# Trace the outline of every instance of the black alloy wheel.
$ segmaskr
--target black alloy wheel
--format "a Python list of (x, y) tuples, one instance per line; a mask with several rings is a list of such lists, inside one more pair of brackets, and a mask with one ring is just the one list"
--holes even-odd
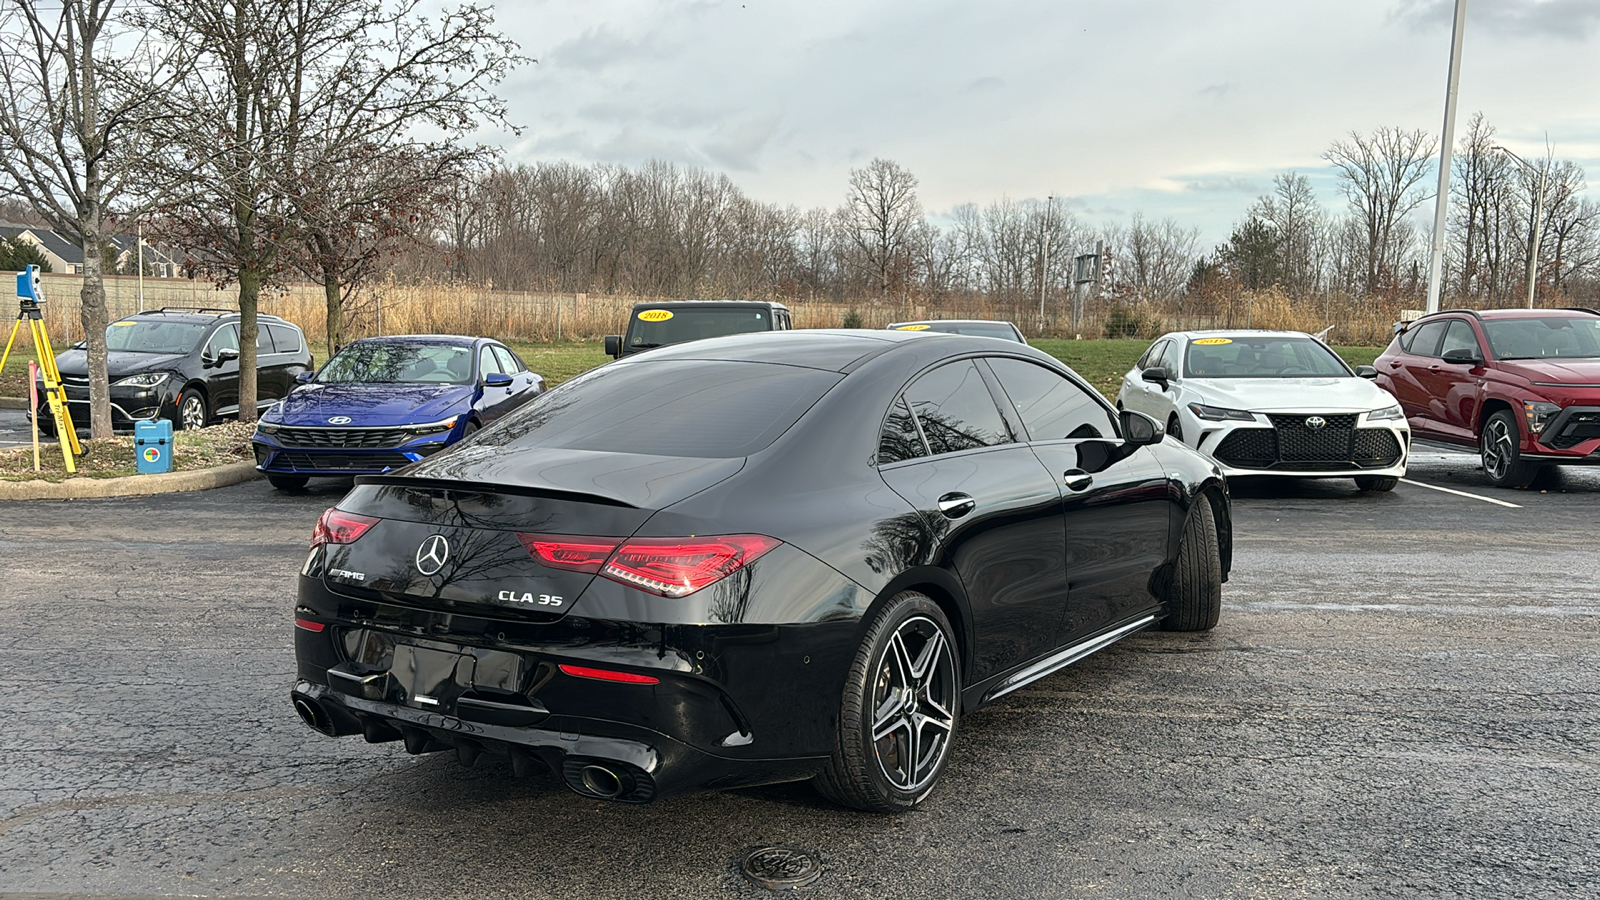
[(1399, 481), (1398, 477), (1392, 476), (1354, 476), (1354, 481), (1358, 490), (1365, 492), (1390, 492), (1396, 487)]
[(836, 748), (825, 771), (814, 780), (819, 790), (836, 803), (868, 811), (894, 814), (912, 809), (932, 791), (946, 763), (957, 723), (960, 694), (959, 664), (953, 630), (942, 610), (926, 596), (909, 590), (893, 597), (874, 619), (850, 669), (842, 701)]
[(1168, 631), (1206, 631), (1214, 627), (1219, 620), (1221, 601), (1221, 559), (1216, 521), (1211, 501), (1203, 494), (1196, 497), (1191, 506), (1180, 541), (1178, 555), (1167, 597), (1168, 615), (1162, 620), (1161, 629)]
[(266, 477), (271, 485), (279, 491), (297, 491), (303, 489), (309, 481), (309, 477), (305, 476), (277, 475), (270, 474)]
[(195, 430), (205, 427), (210, 419), (204, 395), (193, 389), (186, 389), (180, 394), (177, 404), (178, 413), (175, 428), (179, 430)]
[(1520, 455), (1520, 432), (1515, 416), (1509, 410), (1498, 410), (1485, 423), (1480, 438), (1480, 449), (1483, 467), (1491, 483), (1498, 487), (1526, 488), (1538, 473), (1536, 465), (1522, 461)]

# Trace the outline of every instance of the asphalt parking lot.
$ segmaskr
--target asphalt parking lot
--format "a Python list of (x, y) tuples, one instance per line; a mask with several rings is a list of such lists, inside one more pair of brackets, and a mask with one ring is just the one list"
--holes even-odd
[(641, 807), (594, 803), (567, 792), (549, 775), (520, 779), (490, 758), (468, 771), (443, 754), (410, 758), (395, 746), (320, 738), (290, 710), (293, 581), (315, 517), (344, 491), (337, 482), (291, 497), (258, 482), (213, 491), (142, 499), (0, 504), (0, 648), (0, 893), (49, 896), (536, 897), (764, 897), (736, 872), (741, 856), (760, 845), (785, 844), (818, 854), (825, 872), (809, 893), (829, 897), (1600, 897), (1600, 691), (1600, 566), (1595, 552), (1600, 470), (1567, 470), (1557, 491), (1495, 490), (1466, 455), (1418, 450), (1408, 482), (1389, 495), (1359, 495), (1347, 481), (1235, 484), (1236, 562), (1219, 628), (1206, 635), (1143, 633), (964, 719), (947, 778), (921, 811), (895, 819), (840, 810), (801, 784), (674, 798)]

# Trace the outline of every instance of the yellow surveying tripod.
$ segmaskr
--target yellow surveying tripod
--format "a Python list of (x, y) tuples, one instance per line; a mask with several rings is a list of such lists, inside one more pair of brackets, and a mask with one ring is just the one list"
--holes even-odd
[[(4, 352), (0, 357), (0, 372), (4, 368), (23, 322), (27, 320), (44, 382), (44, 402), (49, 405), (62, 451), (66, 470), (70, 475), (76, 472), (75, 460), (82, 452), (62, 387), (60, 375), (46, 330), (40, 305), (44, 300), (40, 293), (38, 265), (29, 265), (17, 278), (17, 293), (19, 300), (19, 313)], [(33, 425), (37, 427), (37, 412)]]

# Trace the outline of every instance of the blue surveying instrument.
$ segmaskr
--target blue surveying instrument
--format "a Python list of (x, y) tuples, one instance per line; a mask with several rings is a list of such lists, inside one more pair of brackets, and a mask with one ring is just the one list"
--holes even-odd
[(67, 473), (76, 474), (75, 459), (83, 453), (70, 415), (59, 372), (43, 319), (41, 304), (45, 302), (40, 289), (39, 266), (30, 264), (17, 278), (17, 293), (19, 300), (19, 313), (3, 353), (0, 357), (0, 370), (2, 372), (24, 321), (28, 324), (44, 385), (44, 403), (48, 404), (53, 417)]

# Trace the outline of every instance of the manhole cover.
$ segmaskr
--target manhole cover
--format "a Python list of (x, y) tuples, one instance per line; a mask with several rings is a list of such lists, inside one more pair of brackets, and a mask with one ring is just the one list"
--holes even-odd
[(810, 884), (820, 877), (822, 870), (820, 863), (813, 855), (796, 849), (783, 847), (765, 847), (752, 851), (745, 859), (742, 866), (743, 874), (754, 883), (770, 889), (779, 890), (800, 888)]

